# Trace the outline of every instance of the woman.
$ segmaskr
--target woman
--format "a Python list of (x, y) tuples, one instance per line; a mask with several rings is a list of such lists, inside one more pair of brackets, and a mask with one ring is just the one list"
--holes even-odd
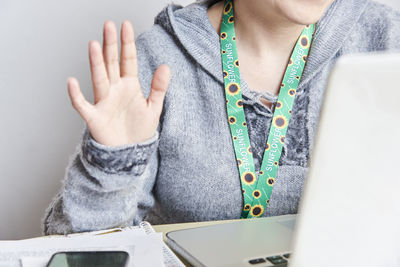
[[(337, 58), (343, 54), (400, 49), (399, 14), (382, 5), (366, 0), (235, 0), (232, 7), (227, 1), (205, 1), (183, 8), (171, 5), (158, 15), (152, 28), (137, 38), (135, 48), (132, 25), (124, 21), (121, 31), (121, 61), (119, 66), (116, 26), (110, 21), (105, 23), (103, 50), (97, 42), (90, 42), (89, 50), (95, 101), (94, 105), (87, 102), (81, 93), (76, 79), (69, 79), (68, 88), (72, 104), (88, 125), (83, 140), (67, 170), (64, 185), (48, 209), (44, 222), (44, 230), (46, 234), (84, 231), (136, 224), (145, 219), (154, 224), (243, 218), (287, 214), (296, 212), (308, 166), (308, 161), (327, 77)], [(272, 192), (260, 208), (249, 199), (244, 183), (257, 184), (256, 178), (265, 176), (263, 159), (264, 151), (269, 149), (268, 139), (277, 119), (273, 112), (280, 108), (279, 94), (285, 88), (284, 75), (294, 63), (291, 54), (294, 48), (304, 45), (308, 50), (312, 40), (310, 53), (303, 49), (301, 59), (307, 62), (303, 72), (292, 79), (300, 82), (296, 90), (293, 105), (288, 111), (291, 115), (285, 134), (281, 135), (282, 150), (273, 163), (277, 174), (271, 178)], [(245, 158), (241, 158), (241, 151), (233, 127), (238, 121), (230, 115), (229, 93), (232, 83), (226, 82), (229, 74), (228, 60), (221, 56), (232, 52), (221, 46), (229, 38), (236, 46), (241, 77), (236, 82), (243, 96), (238, 104), (246, 119), (249, 141), (247, 152), (255, 163), (248, 162), (250, 177), (243, 169)], [(299, 38), (314, 22), (316, 29), (313, 36), (309, 31), (308, 42), (302, 43)], [(230, 22), (237, 36), (223, 30)]]

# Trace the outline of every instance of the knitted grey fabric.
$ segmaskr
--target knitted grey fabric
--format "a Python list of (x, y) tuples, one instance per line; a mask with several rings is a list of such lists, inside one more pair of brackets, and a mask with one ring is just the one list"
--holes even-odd
[[(227, 120), (218, 34), (210, 24), (206, 11), (211, 2), (196, 3), (184, 8), (172, 4), (158, 15), (152, 28), (138, 37), (137, 42), (140, 81), (144, 91), (148, 95), (153, 71), (161, 64), (167, 64), (171, 67), (172, 77), (165, 101), (158, 132), (153, 138), (144, 143), (112, 148), (96, 143), (85, 129), (82, 142), (78, 147), (68, 166), (63, 186), (47, 210), (43, 226), (45, 234), (76, 232), (136, 224), (145, 219), (155, 224), (240, 218), (242, 207), (242, 193), (233, 145)], [(383, 5), (366, 0), (335, 0), (318, 24), (308, 61), (297, 94), (274, 189), (265, 216), (296, 213), (308, 167), (308, 163), (328, 75), (338, 57), (345, 54), (400, 49), (400, 14)], [(260, 102), (261, 95), (251, 90), (242, 78), (244, 105), (257, 172), (259, 170), (273, 111)]]

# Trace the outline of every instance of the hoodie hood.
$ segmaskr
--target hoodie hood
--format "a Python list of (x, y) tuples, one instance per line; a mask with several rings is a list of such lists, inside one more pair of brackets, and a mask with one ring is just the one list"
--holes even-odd
[[(168, 32), (186, 49), (187, 53), (218, 81), (223, 83), (222, 70), (222, 64), (220, 60), (214, 60), (220, 57), (219, 36), (208, 19), (207, 12), (208, 7), (217, 2), (214, 0), (207, 0), (194, 3), (186, 7), (175, 5), (170, 5), (163, 10), (155, 19), (155, 24), (159, 24)], [(335, 0), (327, 10), (318, 23), (307, 63), (299, 86), (299, 90), (312, 79), (315, 74), (321, 69), (336, 55), (360, 17), (368, 3), (368, 0)]]

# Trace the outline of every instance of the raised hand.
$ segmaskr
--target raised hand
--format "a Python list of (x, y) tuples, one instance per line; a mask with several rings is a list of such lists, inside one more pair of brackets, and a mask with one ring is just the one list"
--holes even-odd
[(129, 21), (124, 21), (121, 28), (121, 59), (119, 64), (118, 57), (118, 42), (116, 25), (111, 21), (106, 21), (104, 25), (103, 40), (103, 50), (97, 41), (90, 41), (89, 46), (89, 55), (94, 97), (94, 104), (89, 103), (82, 94), (78, 81), (74, 78), (68, 78), (68, 92), (73, 106), (86, 123), (92, 136), (98, 143), (108, 146), (120, 146), (144, 141), (154, 136), (158, 124), (170, 78), (170, 70), (168, 66), (162, 65), (155, 71), (152, 81), (150, 94), (147, 100), (144, 96), (138, 78), (137, 54), (134, 39), (133, 27)]

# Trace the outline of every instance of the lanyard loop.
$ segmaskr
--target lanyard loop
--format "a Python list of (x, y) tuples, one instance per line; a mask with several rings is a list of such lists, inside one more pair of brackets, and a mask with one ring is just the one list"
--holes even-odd
[(281, 156), (287, 130), (296, 93), (307, 59), (313, 35), (315, 29), (315, 25), (307, 25), (302, 32), (298, 40), (290, 58), (282, 83), (277, 101), (258, 179), (256, 176), (254, 163), (243, 106), (243, 102), (241, 90), (239, 66), (234, 25), (233, 0), (226, 0), (224, 5), (222, 19), (220, 37), (222, 62), (228, 120), (230, 128), (239, 170), (243, 196), (243, 207), (241, 218), (248, 218), (261, 217), (266, 209), (269, 202), (279, 166), (279, 161)]

